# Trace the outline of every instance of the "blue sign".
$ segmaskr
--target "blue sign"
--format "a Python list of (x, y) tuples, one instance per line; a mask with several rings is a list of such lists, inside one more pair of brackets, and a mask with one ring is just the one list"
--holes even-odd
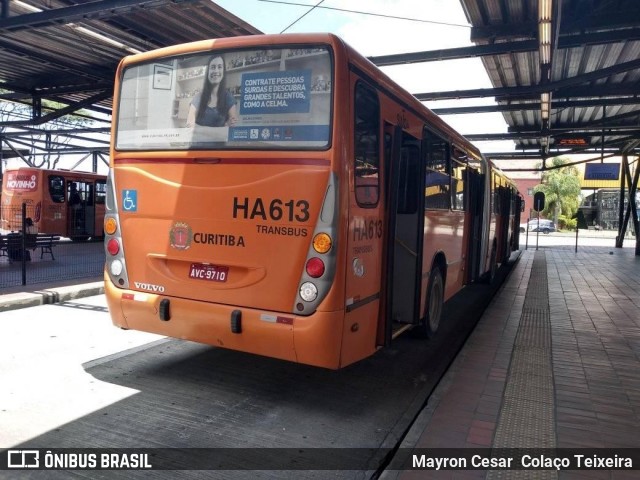
[(620, 165), (619, 163), (586, 163), (585, 169), (584, 180), (619, 180)]
[(241, 81), (240, 115), (265, 114), (308, 113), (310, 109), (311, 85), (311, 70), (305, 70), (243, 73)]
[(262, 141), (279, 141), (283, 142), (292, 141), (302, 141), (327, 142), (330, 134), (329, 125), (296, 125), (292, 126), (283, 125), (279, 126), (255, 126), (229, 127), (229, 141), (241, 141), (245, 142)]
[(137, 212), (137, 190), (122, 190), (122, 207), (124, 211), (129, 212)]

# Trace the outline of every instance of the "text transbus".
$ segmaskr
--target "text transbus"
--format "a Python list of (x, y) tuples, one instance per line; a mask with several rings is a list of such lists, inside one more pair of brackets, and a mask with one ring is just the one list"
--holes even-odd
[(490, 163), (470, 143), (336, 36), (325, 34), (295, 34), (228, 38), (180, 45), (124, 58), (117, 71), (105, 232), (106, 265), (105, 274), (106, 296), (115, 325), (328, 368), (340, 368), (366, 357), (390, 343), (397, 333), (412, 327), (432, 336), (439, 327), (443, 303), (468, 284), (491, 275), (518, 245), (520, 198), (513, 183)]
[(106, 176), (88, 172), (21, 167), (6, 170), (3, 175), (1, 205), (0, 228), (10, 231), (22, 229), (22, 217), (21, 204), (26, 203), (26, 216), (32, 219), (39, 232), (57, 234), (76, 240), (85, 240), (91, 237), (102, 237), (104, 219), (106, 188)]

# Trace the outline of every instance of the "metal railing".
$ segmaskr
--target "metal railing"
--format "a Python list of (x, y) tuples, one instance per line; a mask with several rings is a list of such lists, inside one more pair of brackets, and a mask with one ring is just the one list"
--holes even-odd
[[(47, 253), (46, 249), (29, 242), (29, 229), (27, 229), (27, 218), (36, 218), (37, 211), (24, 203), (21, 208), (2, 206), (1, 216), (0, 233), (4, 239), (0, 253), (0, 295), (3, 288), (101, 276), (104, 267), (105, 257), (102, 241), (73, 241), (68, 238), (59, 236), (51, 246), (51, 254)], [(10, 236), (12, 241), (7, 241)], [(26, 231), (27, 235), (22, 234)]]

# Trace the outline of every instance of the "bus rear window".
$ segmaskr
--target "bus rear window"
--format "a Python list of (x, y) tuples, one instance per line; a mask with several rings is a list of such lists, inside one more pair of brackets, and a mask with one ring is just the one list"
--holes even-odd
[(63, 176), (53, 175), (48, 175), (49, 188), (49, 192), (52, 202), (57, 203), (64, 203), (65, 199), (64, 180)]
[(280, 48), (206, 52), (135, 65), (126, 68), (122, 76), (117, 118), (116, 150), (264, 149), (323, 149), (329, 147), (330, 139), (332, 85), (332, 63), (328, 46), (316, 47)]

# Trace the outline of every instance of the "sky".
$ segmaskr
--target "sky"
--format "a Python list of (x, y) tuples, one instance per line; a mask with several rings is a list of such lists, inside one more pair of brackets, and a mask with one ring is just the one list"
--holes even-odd
[[(214, 0), (218, 5), (265, 33), (281, 33), (284, 29), (288, 33), (330, 32), (339, 36), (365, 56), (374, 56), (470, 46), (470, 27), (459, 0), (331, 0), (324, 0), (316, 9), (311, 9), (320, 0)], [(410, 93), (420, 93), (493, 87), (479, 58), (472, 58), (385, 67), (381, 69)], [(483, 113), (481, 114), (449, 115), (443, 116), (444, 120), (464, 135), (483, 133), (506, 133), (508, 127), (501, 113)], [(492, 98), (425, 102), (429, 108), (496, 104)], [(510, 141), (474, 142), (483, 153), (514, 151), (514, 143)], [(373, 14), (371, 15), (334, 10), (345, 9)]]

